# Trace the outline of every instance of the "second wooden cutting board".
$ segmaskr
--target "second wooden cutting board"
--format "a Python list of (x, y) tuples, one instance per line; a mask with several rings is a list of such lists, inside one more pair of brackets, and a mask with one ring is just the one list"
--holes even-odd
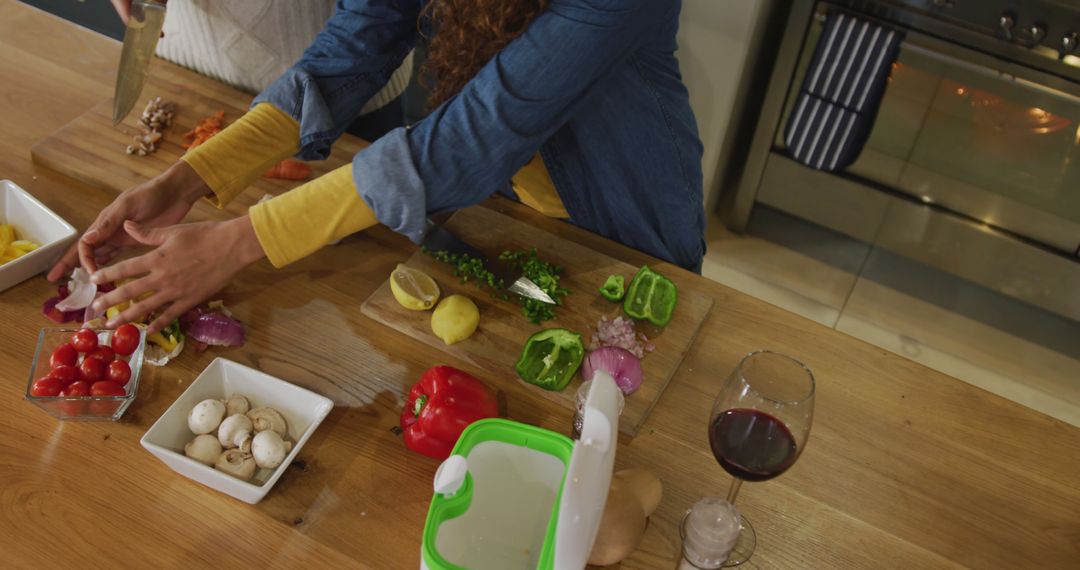
[[(556, 236), (487, 208), (473, 207), (456, 212), (444, 226), (492, 258), (507, 250), (525, 250), (535, 247), (540, 257), (563, 268), (561, 284), (572, 291), (564, 300), (566, 304), (556, 309), (556, 319), (535, 326), (526, 319), (516, 296), (504, 301), (454, 276), (452, 267), (418, 251), (404, 263), (431, 275), (439, 285), (443, 296), (459, 293), (469, 296), (480, 308), (481, 320), (477, 332), (468, 340), (448, 346), (430, 332), (431, 311), (412, 311), (400, 306), (392, 296), (387, 280), (363, 303), (362, 312), (373, 319), (488, 372), (482, 380), (497, 390), (509, 383), (526, 386), (525, 394), (555, 401), (572, 411), (576, 392), (581, 380), (578, 375), (564, 391), (554, 392), (527, 385), (517, 377), (513, 367), (527, 338), (543, 328), (561, 327), (580, 333), (587, 346), (601, 316), (612, 318), (622, 314), (622, 305), (604, 300), (597, 291), (609, 274), (623, 274), (629, 282), (638, 268)], [(712, 299), (684, 288), (681, 292), (674, 317), (667, 327), (660, 329), (638, 322), (637, 329), (646, 334), (655, 349), (642, 360), (645, 379), (640, 389), (628, 397), (620, 422), (620, 431), (634, 436), (664, 390), (684, 357), (712, 305)]]

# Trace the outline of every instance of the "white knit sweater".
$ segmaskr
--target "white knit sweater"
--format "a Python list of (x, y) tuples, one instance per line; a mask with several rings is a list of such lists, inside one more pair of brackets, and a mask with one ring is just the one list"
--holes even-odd
[[(163, 58), (251, 93), (261, 92), (297, 61), (333, 12), (334, 0), (171, 0), (168, 4), (163, 37), (157, 46), (157, 54)], [(385, 87), (366, 104), (361, 114), (380, 108), (403, 92), (409, 81), (412, 69), (411, 53)]]

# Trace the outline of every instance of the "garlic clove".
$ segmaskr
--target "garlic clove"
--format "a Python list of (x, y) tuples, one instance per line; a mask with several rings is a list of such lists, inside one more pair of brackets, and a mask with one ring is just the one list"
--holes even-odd
[(247, 417), (251, 419), (256, 433), (271, 429), (283, 438), (287, 435), (287, 425), (284, 418), (277, 410), (267, 407), (258, 407), (247, 412)]
[(244, 453), (237, 449), (230, 449), (221, 454), (214, 465), (215, 468), (241, 480), (248, 481), (253, 477), (256, 469), (256, 464), (251, 454)]

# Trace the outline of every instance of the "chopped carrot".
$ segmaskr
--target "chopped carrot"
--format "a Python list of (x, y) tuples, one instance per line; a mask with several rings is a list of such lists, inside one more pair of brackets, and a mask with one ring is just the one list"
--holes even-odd
[(182, 145), (184, 148), (191, 149), (200, 145), (221, 131), (225, 125), (224, 111), (219, 111), (213, 115), (202, 118), (195, 128), (183, 135), (184, 139), (189, 141), (187, 145)]
[(311, 175), (311, 168), (304, 162), (290, 158), (280, 161), (263, 175), (268, 178), (275, 178), (291, 180), (307, 180)]

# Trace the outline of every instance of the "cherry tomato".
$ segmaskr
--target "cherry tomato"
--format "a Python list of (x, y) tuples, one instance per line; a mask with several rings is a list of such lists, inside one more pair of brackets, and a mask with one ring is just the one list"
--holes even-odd
[(77, 381), (79, 378), (79, 369), (74, 366), (68, 365), (61, 365), (56, 367), (50, 372), (48, 376), (56, 380), (65, 386)]
[(116, 354), (123, 355), (129, 355), (133, 353), (139, 344), (140, 338), (140, 332), (137, 327), (129, 323), (119, 326), (112, 336), (111, 343), (112, 347)]
[(64, 344), (55, 348), (50, 358), (50, 367), (55, 368), (62, 365), (73, 366), (78, 362), (78, 352), (69, 344)]
[(88, 354), (87, 353), (87, 358), (97, 358), (107, 363), (113, 361), (116, 355), (113, 349), (107, 346), (100, 345)]
[(85, 358), (79, 367), (80, 371), (80, 380), (87, 382), (91, 384), (104, 379), (107, 364), (96, 358)]
[(131, 377), (131, 370), (127, 362), (117, 360), (108, 363), (106, 374), (106, 380), (117, 383), (122, 386), (126, 386)]
[(93, 396), (122, 396), (126, 395), (124, 387), (114, 382), (108, 381), (99, 381), (93, 383), (90, 387), (90, 394)]
[(66, 417), (79, 417), (86, 414), (87, 400), (78, 399), (76, 400), (60, 400), (57, 404), (59, 408)]
[(31, 395), (38, 397), (47, 397), (58, 396), (62, 388), (61, 383), (56, 379), (48, 377), (43, 377), (34, 381), (31, 387)]
[(75, 381), (63, 389), (60, 393), (61, 396), (68, 397), (86, 397), (90, 395), (90, 385), (83, 381)]
[(93, 330), (87, 329), (81, 329), (73, 335), (71, 344), (78, 352), (85, 353), (89, 353), (98, 347), (98, 339), (97, 335)]

